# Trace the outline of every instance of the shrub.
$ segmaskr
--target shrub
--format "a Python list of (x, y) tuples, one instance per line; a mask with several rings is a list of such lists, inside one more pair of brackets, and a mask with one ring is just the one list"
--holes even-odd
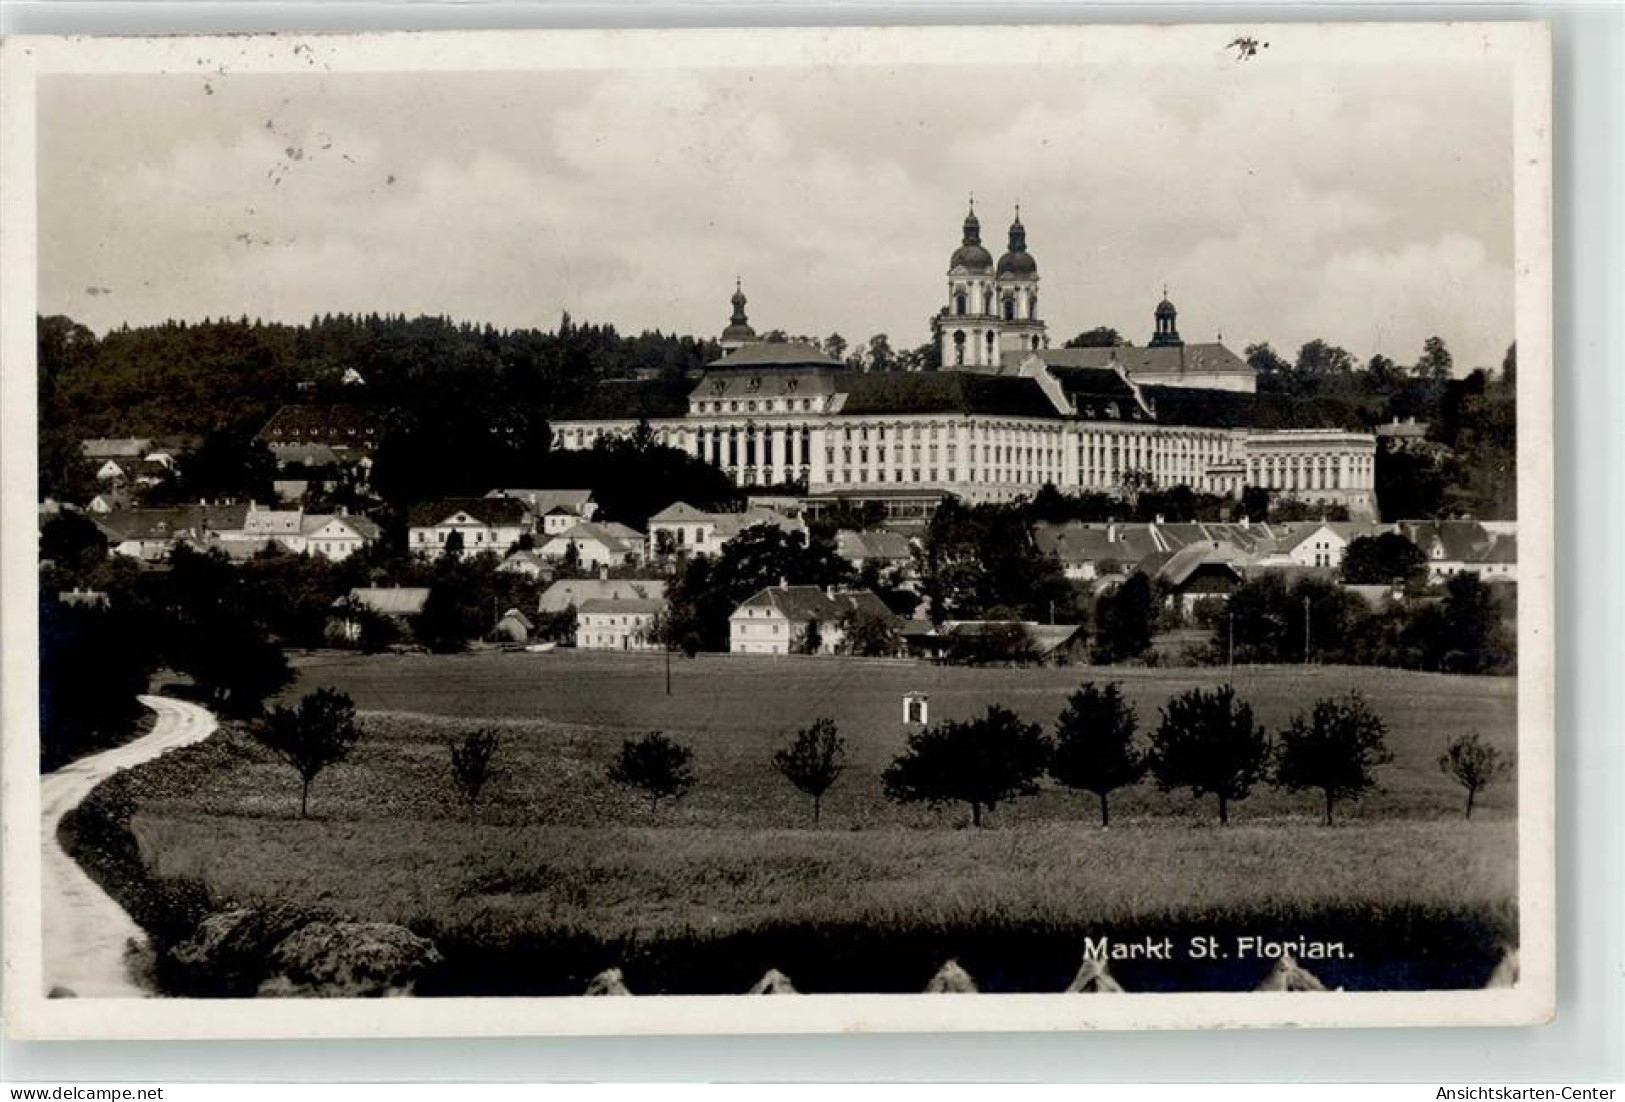
[(1123, 697), (1119, 683), (1109, 683), (1103, 689), (1090, 682), (1073, 693), (1057, 722), (1054, 751), (1049, 770), (1052, 777), (1065, 787), (1094, 793), (1099, 799), (1102, 827), (1109, 826), (1108, 796), (1113, 790), (1137, 783), (1147, 768), (1145, 756), (1135, 745), (1137, 718), (1132, 705)]
[(1336, 799), (1356, 799), (1375, 786), (1374, 767), (1393, 761), (1385, 743), (1386, 725), (1368, 706), (1356, 690), (1339, 699), (1322, 699), (1308, 715), (1296, 715), (1281, 734), (1275, 772), (1276, 784), (1291, 791), (1318, 789), (1324, 794), (1326, 824), (1330, 826)]
[(926, 802), (934, 807), (951, 801), (970, 804), (973, 825), (981, 826), (983, 809), (994, 810), (998, 803), (1037, 791), (1037, 781), (1048, 765), (1052, 747), (1037, 724), (1024, 723), (1011, 711), (993, 704), (983, 718), (962, 722), (952, 721), (910, 733), (906, 751), (892, 762), (881, 777), (886, 797), (897, 802)]
[(477, 805), (480, 794), (491, 776), (493, 762), (499, 743), (498, 732), (488, 727), (469, 732), (460, 742), (454, 741), (450, 743), (450, 763), (454, 782), (464, 800), (471, 809)]
[(608, 775), (611, 781), (642, 793), (650, 802), (651, 811), (656, 810), (662, 799), (679, 800), (697, 783), (692, 766), (693, 753), (690, 748), (667, 737), (663, 732), (653, 731), (639, 739), (625, 740), (619, 753), (609, 766)]
[(809, 727), (800, 730), (790, 745), (778, 751), (773, 758), (773, 765), (792, 785), (812, 799), (814, 825), (820, 822), (822, 798), (844, 769), (845, 745), (834, 720), (820, 717)]
[(1161, 711), (1162, 721), (1152, 737), (1150, 767), (1162, 791), (1189, 787), (1196, 798), (1212, 792), (1217, 798), (1221, 825), (1229, 823), (1229, 803), (1246, 798), (1253, 784), (1262, 779), (1270, 757), (1269, 741), (1262, 726), (1255, 723), (1251, 706), (1236, 699), (1233, 687), (1227, 684), (1209, 693), (1197, 688), (1172, 698)]

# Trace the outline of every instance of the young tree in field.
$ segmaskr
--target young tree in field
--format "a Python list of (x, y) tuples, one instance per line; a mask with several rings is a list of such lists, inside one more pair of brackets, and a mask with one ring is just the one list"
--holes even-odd
[(1441, 771), (1461, 785), (1467, 791), (1465, 817), (1470, 818), (1474, 807), (1476, 795), (1494, 781), (1511, 774), (1514, 766), (1513, 758), (1509, 755), (1503, 756), (1497, 749), (1485, 742), (1477, 730), (1454, 738), (1438, 761)]
[(1356, 690), (1341, 698), (1320, 699), (1307, 715), (1298, 714), (1281, 733), (1275, 771), (1276, 784), (1291, 791), (1314, 789), (1323, 792), (1326, 826), (1332, 823), (1334, 803), (1339, 799), (1356, 799), (1375, 786), (1374, 767), (1393, 761), (1385, 742), (1386, 726)]
[(346, 759), (362, 733), (355, 722), (355, 707), (347, 695), (332, 689), (320, 688), (302, 698), (291, 708), (278, 706), (254, 729), (255, 737), (290, 763), (301, 779), (300, 818), (307, 816), (309, 790), (317, 776), (329, 766)]
[(1228, 824), (1230, 803), (1246, 798), (1254, 784), (1263, 778), (1270, 758), (1270, 745), (1263, 727), (1255, 722), (1251, 706), (1237, 699), (1233, 687), (1227, 684), (1209, 692), (1197, 688), (1174, 697), (1161, 710), (1161, 723), (1154, 733), (1148, 762), (1160, 789), (1190, 788), (1196, 798), (1212, 792), (1217, 798), (1221, 825)]
[(453, 779), (460, 793), (470, 809), (474, 808), (493, 771), (493, 763), (499, 744), (498, 731), (487, 727), (470, 732), (460, 741), (450, 743), (450, 761)]
[(1102, 689), (1090, 681), (1071, 695), (1057, 722), (1054, 751), (1048, 772), (1057, 782), (1069, 788), (1094, 793), (1099, 799), (1102, 828), (1109, 827), (1108, 797), (1112, 791), (1138, 783), (1148, 767), (1145, 756), (1135, 745), (1137, 718), (1132, 705), (1123, 697), (1118, 682), (1110, 682)]
[(814, 824), (820, 824), (822, 798), (845, 768), (845, 745), (834, 719), (818, 718), (810, 727), (799, 730), (792, 743), (776, 752), (772, 765), (797, 789), (812, 799)]
[(611, 781), (639, 792), (650, 801), (651, 811), (656, 810), (661, 800), (679, 801), (697, 782), (692, 766), (693, 753), (690, 748), (667, 737), (663, 732), (653, 731), (639, 739), (626, 739), (620, 751), (609, 767), (608, 774)]
[(1156, 611), (1156, 602), (1149, 579), (1137, 570), (1114, 589), (1103, 595), (1097, 603), (1095, 639), (1093, 661), (1102, 664), (1113, 664), (1137, 657), (1150, 648)]
[(1037, 724), (1024, 723), (1011, 711), (993, 704), (982, 718), (961, 722), (951, 721), (910, 733), (905, 752), (893, 761), (882, 776), (885, 796), (896, 802), (926, 802), (933, 806), (959, 801), (970, 805), (973, 825), (981, 827), (983, 810), (993, 811), (999, 803), (1037, 791), (1037, 781), (1047, 768), (1052, 745)]

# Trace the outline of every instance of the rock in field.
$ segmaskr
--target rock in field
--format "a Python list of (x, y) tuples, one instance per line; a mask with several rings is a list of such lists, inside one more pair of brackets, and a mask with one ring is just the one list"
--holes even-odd
[(1065, 993), (1120, 993), (1124, 990), (1110, 974), (1104, 962), (1091, 958), (1085, 958), (1071, 984), (1065, 989)]
[(596, 975), (589, 981), (585, 994), (589, 996), (623, 996), (632, 994), (625, 984), (622, 972), (619, 968), (610, 968)]
[(1259, 991), (1314, 992), (1327, 990), (1321, 981), (1299, 965), (1290, 953), (1285, 953), (1275, 963), (1271, 970), (1255, 990)]
[(259, 986), (257, 994), (263, 997), (388, 997), (412, 995), (421, 976), (443, 960), (433, 943), (398, 925), (378, 922), (313, 922), (301, 927), (275, 946), (269, 964), (269, 977)]
[(209, 915), (198, 924), (191, 937), (170, 950), (167, 963), (177, 986), (183, 994), (240, 997), (252, 996), (267, 973), (268, 962), (274, 948), (297, 929), (325, 916), (288, 903), (257, 907), (236, 907)]
[(925, 993), (937, 994), (946, 993), (978, 993), (978, 989), (973, 979), (955, 960), (948, 960), (926, 985)]
[(778, 970), (770, 968), (762, 977), (747, 993), (751, 995), (793, 995), (799, 993), (794, 986), (789, 977)]

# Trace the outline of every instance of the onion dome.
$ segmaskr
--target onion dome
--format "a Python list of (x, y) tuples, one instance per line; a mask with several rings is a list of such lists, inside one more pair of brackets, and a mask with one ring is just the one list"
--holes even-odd
[(987, 272), (993, 268), (993, 259), (990, 253), (981, 245), (979, 221), (975, 215), (973, 201), (964, 223), (962, 245), (952, 255), (949, 269), (962, 268), (972, 272)]
[(1176, 320), (1177, 310), (1167, 296), (1167, 289), (1165, 285), (1163, 297), (1155, 309), (1155, 330), (1150, 342), (1152, 346), (1176, 346), (1184, 344), (1177, 330)]
[(1025, 229), (1020, 219), (1018, 205), (1015, 218), (1009, 229), (1008, 251), (998, 260), (997, 275), (1023, 278), (1029, 278), (1036, 275), (1036, 262), (1026, 249)]
[(722, 341), (727, 342), (742, 342), (756, 340), (756, 333), (749, 324), (745, 310), (747, 299), (743, 293), (740, 281), (736, 278), (736, 290), (731, 299), (733, 310), (729, 326), (722, 332)]

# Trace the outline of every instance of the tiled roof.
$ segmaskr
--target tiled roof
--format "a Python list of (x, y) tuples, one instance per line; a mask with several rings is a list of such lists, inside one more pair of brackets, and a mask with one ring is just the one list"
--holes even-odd
[(738, 513), (726, 513), (712, 514), (716, 535), (728, 540), (749, 528), (765, 525), (770, 525), (788, 532), (799, 531), (803, 528), (802, 522), (769, 509), (758, 507)]
[(665, 599), (648, 598), (589, 598), (578, 606), (578, 612), (585, 614), (659, 614), (669, 606)]
[(778, 586), (764, 589), (742, 603), (735, 611), (736, 616), (746, 609), (772, 608), (778, 611), (788, 620), (799, 623), (811, 621), (832, 622), (840, 620), (847, 612), (855, 610), (889, 618), (893, 615), (883, 602), (869, 590), (843, 591), (830, 594), (816, 586)]
[(1245, 577), (1248, 564), (1240, 552), (1226, 545), (1210, 543), (1188, 545), (1172, 552), (1162, 552), (1148, 556), (1135, 567), (1137, 571), (1175, 586), (1181, 586), (1202, 567), (1213, 566), (1230, 570), (1240, 579)]
[(1478, 521), (1443, 520), (1439, 521), (1399, 521), (1399, 530), (1430, 558), (1435, 539), (1442, 546), (1445, 561), (1472, 561), (1487, 550), (1492, 541), (1490, 534)]
[(1253, 368), (1221, 343), (1187, 343), (1180, 345), (1107, 347), (1040, 350), (1034, 354), (1053, 366), (1102, 368), (1120, 364), (1132, 379), (1145, 375), (1175, 376), (1220, 374), (1248, 378), (1256, 376)]
[(188, 505), (164, 508), (140, 508), (114, 511), (96, 516), (95, 521), (114, 541), (168, 539), (200, 539), (210, 533), (241, 532), (249, 509), (246, 504), (238, 505)]
[(409, 616), (421, 613), (430, 593), (429, 587), (357, 587), (350, 590), (348, 597), (372, 611), (391, 616)]
[(298, 510), (272, 510), (254, 509), (247, 514), (243, 527), (244, 535), (252, 537), (260, 536), (269, 537), (301, 534), (302, 528), (302, 513)]
[(479, 498), (447, 498), (414, 506), (409, 512), (409, 525), (416, 527), (430, 527), (438, 525), (458, 513), (463, 513), (488, 526), (506, 526), (523, 525), (530, 515), (523, 502), (511, 498), (495, 497)]
[(743, 365), (733, 370), (711, 369), (691, 391), (689, 397), (695, 401), (725, 399), (739, 400), (794, 399), (826, 396), (843, 389), (850, 373), (836, 366), (820, 367), (799, 367), (764, 365)]
[(554, 582), (542, 593), (538, 602), (538, 611), (544, 613), (561, 611), (573, 605), (579, 609), (587, 601), (597, 599), (662, 599), (666, 592), (666, 581), (653, 579), (569, 579)]
[(934, 413), (957, 413), (1056, 419), (1062, 416), (1036, 379), (1016, 376), (995, 376), (956, 371), (860, 374), (851, 376), (838, 412), (843, 415)]
[(1486, 548), (1481, 549), (1475, 558), (1469, 561), (1486, 564), (1516, 564), (1517, 558), (1516, 536), (1501, 534), (1493, 537), (1493, 542)]
[(684, 523), (708, 523), (714, 520), (715, 515), (692, 506), (685, 502), (677, 501), (661, 510), (649, 518), (650, 525)]
[(807, 366), (841, 367), (842, 363), (820, 349), (808, 344), (796, 342), (774, 342), (760, 341), (744, 345), (707, 365), (709, 369), (722, 368)]
[(126, 437), (128, 438), (98, 438), (88, 439), (81, 442), (81, 449), (85, 457), (92, 460), (103, 459), (138, 458), (150, 452), (152, 442), (150, 438)]
[(844, 529), (836, 533), (836, 550), (841, 557), (848, 559), (906, 560), (912, 558), (912, 546), (908, 538), (901, 533), (885, 529), (863, 531)]
[(383, 412), (369, 407), (337, 403), (312, 405), (292, 404), (281, 407), (260, 430), (259, 438), (265, 440), (280, 440), (295, 443), (311, 443), (320, 442), (366, 448), (376, 445), (380, 436)]
[(332, 445), (318, 443), (282, 444), (272, 445), (272, 450), (279, 466), (295, 464), (316, 468), (333, 466), (340, 462), (340, 454)]
[(581, 515), (592, 499), (592, 491), (588, 489), (507, 489), (491, 489), (485, 496), (489, 498), (508, 498), (523, 501), (534, 516), (541, 516), (560, 510), (575, 515)]
[(312, 514), (303, 516), (301, 527), (301, 533), (306, 536), (314, 535), (333, 522), (341, 523), (356, 535), (365, 540), (376, 540), (382, 533), (378, 525), (367, 517), (350, 514)]

